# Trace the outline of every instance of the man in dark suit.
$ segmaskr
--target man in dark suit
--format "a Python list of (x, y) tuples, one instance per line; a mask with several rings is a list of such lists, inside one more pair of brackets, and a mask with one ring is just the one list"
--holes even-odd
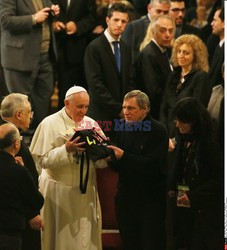
[[(26, 222), (26, 209), (34, 210), (40, 210), (44, 202), (44, 200), (29, 172), (24, 166), (23, 161), (18, 157), (16, 155), (20, 149), (21, 144), (19, 131), (12, 123), (0, 125), (0, 160), (1, 164), (0, 187), (1, 191), (0, 196), (1, 203), (0, 204), (0, 249), (14, 250), (13, 249), (21, 250), (22, 240), (22, 233), (25, 228)], [(34, 224), (33, 229), (40, 230), (40, 224)], [(35, 245), (34, 241), (29, 250), (34, 249)]]
[(131, 56), (130, 51), (125, 42), (120, 39), (120, 37), (127, 23), (128, 19), (127, 6), (120, 3), (116, 3), (111, 6), (108, 12), (106, 19), (107, 25), (105, 32), (88, 45), (85, 55), (85, 71), (88, 84), (90, 97), (89, 116), (98, 121), (103, 121), (101, 125), (105, 133), (106, 133), (111, 137), (112, 135), (108, 133), (114, 121), (122, 116), (122, 109), (121, 105), (124, 95), (131, 88), (130, 83), (131, 80), (130, 75), (132, 71), (131, 66)]
[(219, 44), (217, 45), (213, 56), (211, 61), (211, 65), (209, 73), (210, 77), (210, 83), (214, 86), (219, 84), (222, 83), (223, 80), (222, 75), (222, 66), (224, 62), (224, 40), (225, 42), (224, 35), (224, 8), (217, 10), (214, 15), (213, 20), (211, 24), (212, 28), (212, 33), (215, 35), (219, 36), (220, 40)]
[(65, 0), (53, 0), (54, 3), (60, 6), (61, 11), (57, 19), (54, 23), (54, 29), (56, 33), (57, 44), (58, 48), (58, 75), (59, 105), (59, 109), (64, 106), (64, 100), (66, 92), (69, 88), (76, 84), (87, 88), (87, 85), (85, 84), (84, 67), (83, 61), (86, 48), (88, 44), (88, 35), (95, 25), (95, 21), (96, 9), (95, 0), (73, 0), (69, 1)]
[(166, 199), (166, 177), (165, 170), (167, 162), (168, 140), (168, 135), (163, 125), (153, 119), (149, 115), (150, 103), (147, 95), (139, 90), (135, 90), (126, 94), (122, 105), (125, 119), (122, 123), (121, 129), (117, 134), (117, 147), (113, 146), (108, 147), (113, 149), (116, 156), (116, 161), (110, 162), (110, 166), (119, 173), (118, 190), (115, 199), (115, 203), (118, 223), (122, 240), (124, 250), (136, 250), (143, 249), (166, 250), (165, 229)]
[[(31, 105), (28, 100), (28, 97), (25, 95), (17, 93), (12, 93), (4, 98), (1, 104), (1, 113), (0, 124), (9, 123), (14, 124), (21, 132), (26, 130), (29, 126), (32, 116)], [(28, 208), (26, 212), (26, 217), (27, 221), (26, 224), (26, 228), (23, 234), (23, 239), (22, 250), (41, 250), (40, 237), (40, 233), (31, 229), (38, 226), (41, 228), (43, 227), (43, 223), (38, 211), (34, 211)], [(27, 145), (25, 143), (22, 139), (20, 149), (16, 156), (21, 156), (24, 164), (24, 167), (28, 169), (33, 178), (35, 184), (38, 188), (38, 175), (35, 164)]]
[(138, 55), (140, 50), (140, 46), (144, 39), (147, 31), (148, 26), (150, 23), (151, 19), (158, 15), (167, 14), (168, 14), (170, 6), (170, 0), (150, 0), (150, 2), (147, 7), (147, 15), (138, 20), (133, 21), (131, 22), (127, 25), (125, 30), (122, 35), (122, 39), (125, 40), (130, 47), (132, 52), (132, 59), (133, 63), (134, 63)]
[(185, 19), (189, 24), (199, 28), (201, 29), (201, 37), (203, 41), (207, 41), (212, 32), (211, 25), (210, 25), (212, 21), (214, 14), (217, 8), (220, 8), (222, 1), (218, 0), (207, 0), (205, 1), (198, 1), (197, 6), (191, 8), (187, 10)]
[(184, 23), (185, 11), (185, 1), (183, 0), (171, 0), (171, 4), (169, 12), (169, 14), (175, 21), (176, 29), (175, 38), (176, 38), (184, 34), (192, 34), (196, 35), (200, 37), (200, 29), (197, 28), (190, 25), (185, 22)]
[(1, 37), (1, 61), (4, 71), (6, 84), (10, 93), (15, 92), (22, 93), (30, 96), (35, 114), (32, 126), (36, 127), (43, 118), (48, 115), (50, 100), (53, 90), (53, 71), (49, 52), (51, 52), (51, 56), (56, 57), (56, 53), (53, 42), (54, 40), (54, 35), (51, 28), (51, 15), (58, 15), (60, 10), (58, 6), (53, 4), (48, 0), (40, 1), (42, 0), (18, 0), (1, 0), (0, 5)]
[(166, 15), (154, 17), (152, 28), (152, 39), (150, 43), (141, 51), (138, 58), (136, 62), (136, 75), (138, 86), (138, 88), (145, 92), (148, 96), (150, 100), (151, 104), (151, 109), (150, 113), (153, 118), (159, 119), (159, 114), (160, 106), (165, 85), (167, 77), (171, 72), (171, 65), (170, 65), (167, 53), (168, 48), (170, 48), (171, 42), (174, 36), (175, 30), (175, 26), (174, 21), (171, 17)]

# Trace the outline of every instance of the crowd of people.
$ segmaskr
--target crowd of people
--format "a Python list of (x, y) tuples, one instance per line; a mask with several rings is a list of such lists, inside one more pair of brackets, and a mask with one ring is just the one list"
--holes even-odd
[[(0, 87), (1, 106), (0, 111), (0, 184), (1, 188), (0, 219), (0, 250), (102, 250), (102, 213), (99, 201), (96, 179), (96, 168), (109, 168), (118, 173), (118, 185), (115, 200), (116, 215), (122, 242), (122, 250), (221, 250), (224, 246), (224, 48), (224, 3), (217, 0), (186, 1), (182, 0), (67, 0), (27, 0), (23, 1), (4, 0), (0, 1), (1, 50)], [(95, 151), (101, 140), (108, 155), (93, 161), (89, 150)], [(58, 89), (58, 111), (51, 114), (50, 103), (54, 88)], [(94, 135), (93, 139), (87, 136), (82, 140), (81, 136), (74, 136), (75, 131), (87, 130)], [(31, 140), (27, 144), (22, 137), (28, 130)]]

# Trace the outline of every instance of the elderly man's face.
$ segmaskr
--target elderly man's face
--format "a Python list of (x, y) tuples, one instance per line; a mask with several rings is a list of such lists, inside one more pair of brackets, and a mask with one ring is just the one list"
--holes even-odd
[(171, 46), (171, 42), (173, 38), (174, 34), (174, 27), (173, 22), (169, 19), (163, 18), (159, 18), (158, 22), (157, 23), (156, 31), (154, 33), (154, 38), (160, 47), (164, 48), (168, 48)]
[(83, 119), (87, 112), (89, 105), (89, 95), (85, 92), (81, 92), (73, 95), (69, 100), (65, 100), (65, 105), (67, 114), (69, 115), (71, 119), (72, 119), (76, 122), (80, 122)]
[(19, 110), (16, 112), (17, 120), (17, 127), (22, 130), (24, 130), (28, 129), (32, 118), (33, 118), (33, 113), (31, 109), (31, 105), (29, 101), (26, 100), (23, 108)]
[(146, 117), (147, 113), (147, 109), (141, 109), (138, 104), (136, 98), (137, 97), (131, 97), (133, 98), (125, 99), (122, 106), (124, 115), (125, 121), (130, 122), (137, 122), (141, 121)]

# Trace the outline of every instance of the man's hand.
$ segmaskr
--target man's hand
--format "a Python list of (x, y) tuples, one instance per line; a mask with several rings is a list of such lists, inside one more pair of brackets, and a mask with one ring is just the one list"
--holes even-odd
[(49, 16), (50, 8), (48, 7), (46, 7), (42, 9), (36, 13), (35, 13), (34, 17), (35, 15), (35, 19), (36, 23), (43, 23)]
[(15, 159), (16, 163), (20, 165), (20, 166), (24, 166), (24, 164), (23, 160), (21, 156), (15, 156)]
[(80, 136), (76, 137), (72, 142), (70, 138), (65, 144), (66, 150), (69, 153), (74, 153), (80, 151), (82, 152), (85, 151), (85, 148), (81, 147), (85, 145), (85, 142), (78, 142), (80, 138)]
[(170, 152), (174, 151), (174, 150), (176, 146), (176, 142), (175, 138), (169, 138), (169, 146), (168, 151)]
[(97, 34), (101, 34), (104, 30), (104, 29), (102, 25), (100, 25), (96, 26), (93, 30), (92, 33)]
[(75, 22), (71, 21), (70, 21), (66, 23), (66, 33), (69, 35), (75, 34), (77, 31), (77, 26)]
[(52, 25), (54, 32), (58, 32), (64, 30), (66, 29), (64, 28), (66, 28), (64, 23), (59, 21), (55, 22), (54, 21)]
[(42, 229), (43, 231), (44, 227), (44, 224), (42, 220), (40, 215), (38, 215), (29, 220), (29, 224), (30, 226), (33, 230), (37, 230), (38, 231)]
[[(107, 147), (113, 150), (115, 154), (117, 160), (121, 159), (124, 153), (125, 152), (121, 149), (115, 146), (111, 145), (107, 146)], [(106, 160), (110, 161), (110, 157), (106, 159)]]
[(55, 16), (58, 16), (60, 12), (60, 7), (57, 5), (51, 5), (51, 8), (50, 8), (53, 12)]
[(182, 204), (186, 206), (190, 206), (190, 201), (186, 193), (185, 192), (182, 196), (178, 197), (177, 198), (177, 202), (180, 204)]

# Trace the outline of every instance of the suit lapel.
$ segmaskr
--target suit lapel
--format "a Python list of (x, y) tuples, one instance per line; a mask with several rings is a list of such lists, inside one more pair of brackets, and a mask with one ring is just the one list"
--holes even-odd
[(60, 9), (62, 6), (65, 11), (67, 10), (67, 2), (69, 1), (65, 0), (61, 0), (59, 1)]
[[(119, 71), (118, 70), (117, 65), (114, 54), (113, 53), (111, 46), (108, 41), (104, 34), (102, 34), (102, 36), (104, 47), (107, 52), (108, 53), (111, 60), (115, 68), (116, 72), (120, 75)], [(121, 51), (122, 53), (122, 48)]]
[(27, 6), (28, 6), (32, 13), (36, 13), (36, 11), (33, 4), (32, 0), (23, 0)]
[[(70, 3), (70, 4), (69, 8), (73, 8), (71, 7), (75, 5), (74, 10), (77, 9), (81, 8), (80, 7), (80, 2), (82, 1), (78, 0), (71, 0)], [(84, 1), (85, 0), (83, 0), (83, 1)]]
[(157, 55), (157, 59), (160, 63), (164, 71), (169, 72), (171, 72), (171, 70), (168, 58), (166, 58), (168, 57), (163, 54), (165, 53), (162, 53), (158, 46), (157, 46), (152, 40), (151, 45), (154, 49), (155, 50)]
[(210, 74), (212, 74), (219, 65), (221, 63), (222, 59), (224, 56), (224, 43), (221, 48), (219, 45), (220, 44), (218, 44), (215, 50), (215, 53), (214, 53), (212, 65), (210, 70)]

